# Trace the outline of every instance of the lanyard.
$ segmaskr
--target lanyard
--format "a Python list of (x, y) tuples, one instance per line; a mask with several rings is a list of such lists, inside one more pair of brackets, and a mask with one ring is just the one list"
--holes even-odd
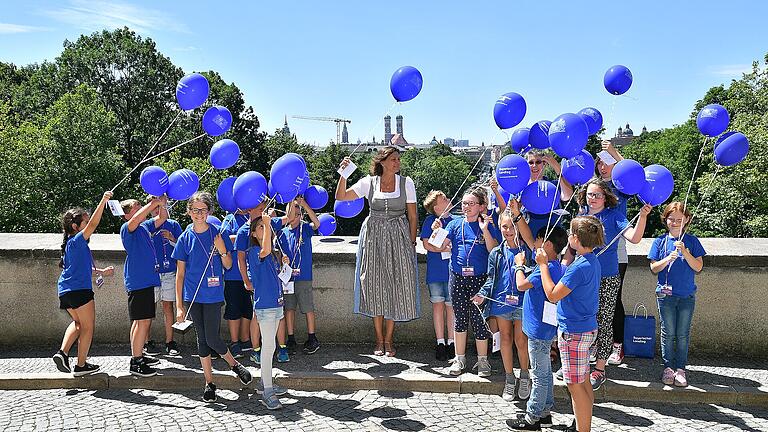
[[(208, 249), (201, 240), (198, 234), (192, 228), (192, 232), (198, 242), (201, 246), (204, 251)], [(203, 273), (207, 273), (206, 272), (209, 266), (211, 270), (211, 277), (214, 277), (214, 267), (212, 259), (207, 265)], [(211, 228), (210, 225), (208, 231), (210, 236), (211, 242), (211, 249), (209, 253), (213, 254), (214, 241)]]
[(155, 262), (155, 268), (157, 269), (159, 265), (157, 258), (157, 252), (155, 247), (152, 233), (144, 226), (140, 224), (140, 228), (144, 230), (145, 231), (147, 235), (146, 240), (151, 249), (153, 253), (152, 255)]
[[(477, 243), (477, 239), (478, 235), (474, 231), (470, 225), (470, 231), (472, 231), (475, 236), (472, 245), (469, 250), (466, 256), (465, 261), (465, 265), (469, 264), (471, 254), (475, 244)], [(466, 217), (462, 221), (462, 227), (461, 225), (462, 231), (462, 244), (466, 249), (465, 243), (466, 243), (464, 231), (464, 226), (466, 221)]]
[[(665, 269), (666, 272), (665, 277), (665, 285), (669, 285), (668, 283), (668, 279), (670, 271), (671, 271), (672, 267), (676, 260), (671, 262), (670, 263)], [(663, 245), (664, 254), (666, 255), (668, 254), (667, 248), (668, 242), (670, 238), (674, 239), (674, 237), (670, 236), (672, 235), (668, 233), (665, 237)], [(674, 245), (674, 241), (673, 244), (673, 248), (669, 253), (671, 253), (675, 249)], [(683, 238), (681, 237), (680, 241), (683, 241)]]
[[(504, 241), (502, 252), (503, 257), (505, 262), (505, 269), (508, 274), (510, 283), (512, 287), (512, 292), (517, 293), (519, 292), (516, 286), (515, 271), (513, 270), (514, 266), (514, 262), (507, 257), (507, 251), (512, 252), (512, 249), (507, 246), (506, 241)], [(517, 249), (518, 252), (522, 251), (522, 247)], [(512, 253), (513, 259), (515, 254)]]

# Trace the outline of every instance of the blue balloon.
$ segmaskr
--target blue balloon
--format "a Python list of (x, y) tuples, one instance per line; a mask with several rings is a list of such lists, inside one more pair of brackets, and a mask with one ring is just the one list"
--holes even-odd
[(636, 161), (629, 159), (623, 159), (616, 164), (613, 169), (611, 175), (614, 186), (620, 191), (628, 195), (633, 195), (638, 193), (645, 185), (645, 172), (642, 166)]
[(633, 78), (631, 71), (626, 66), (620, 65), (616, 65), (609, 68), (604, 75), (604, 86), (608, 92), (614, 95), (620, 95), (628, 91), (632, 84)]
[(510, 140), (510, 145), (513, 151), (519, 154), (523, 154), (532, 148), (529, 142), (530, 128), (519, 128), (512, 133)]
[(191, 73), (181, 78), (178, 83), (176, 89), (176, 97), (179, 105), (182, 110), (190, 110), (201, 106), (207, 100), (209, 93), (209, 84), (206, 78), (202, 75), (198, 73)]
[(220, 170), (230, 168), (238, 161), (240, 154), (240, 150), (238, 145), (235, 141), (228, 139), (218, 140), (211, 148), (209, 159), (213, 167)]
[(671, 195), (674, 189), (674, 181), (672, 173), (665, 167), (661, 165), (655, 164), (644, 168), (646, 182), (642, 189), (638, 193), (639, 198), (645, 203), (654, 206), (664, 203)]
[(717, 136), (724, 132), (727, 128), (730, 120), (728, 111), (721, 105), (717, 104), (710, 104), (703, 107), (698, 113), (696, 121), (698, 129), (703, 135), (711, 137)]
[(310, 182), (310, 176), (308, 172), (305, 172), (302, 182), (299, 186), (298, 189), (298, 195), (303, 195), (309, 186)]
[(248, 210), (257, 207), (263, 201), (268, 198), (267, 195), (268, 187), (267, 182), (263, 175), (254, 171), (249, 171), (240, 175), (233, 184), (233, 195), (237, 208), (244, 210)]
[(231, 213), (237, 211), (238, 206), (235, 201), (233, 187), (237, 177), (232, 176), (227, 178), (222, 181), (217, 189), (216, 196), (219, 206), (224, 210)]
[(143, 169), (140, 175), (140, 183), (144, 191), (150, 195), (158, 196), (158, 197), (166, 193), (169, 185), (169, 179), (165, 171), (161, 168), (157, 166), (150, 166)]
[(591, 154), (585, 150), (582, 150), (579, 154), (563, 161), (562, 164), (562, 175), (570, 184), (574, 185), (583, 184), (590, 180), (593, 176), (595, 171), (595, 161)]
[(188, 169), (180, 169), (173, 172), (169, 177), (169, 184), (166, 192), (169, 198), (176, 200), (185, 200), (192, 196), (199, 189), (199, 178), (196, 173)]
[(323, 208), (327, 204), (329, 197), (328, 193), (324, 187), (317, 185), (313, 185), (308, 187), (304, 193), (304, 198), (307, 203), (312, 209), (317, 210)]
[(364, 201), (365, 199), (361, 197), (357, 199), (349, 201), (335, 201), (334, 206), (334, 212), (337, 216), (345, 218), (352, 218), (360, 214), (364, 207)]
[(580, 115), (571, 113), (567, 113), (559, 116), (551, 123), (548, 134), (548, 139), (553, 151), (563, 158), (569, 158), (578, 155), (583, 150), (587, 143), (589, 136), (589, 131), (586, 123)]
[(510, 193), (517, 194), (521, 192), (526, 186), (530, 180), (530, 169), (527, 160), (521, 156), (517, 155), (507, 155), (502, 158), (496, 167), (496, 179), (500, 186)]
[(294, 188), (288, 191), (282, 192), (277, 192), (274, 188), (271, 179), (268, 183), (268, 188), (269, 196), (275, 199), (276, 202), (280, 204), (285, 204), (294, 200), (298, 195), (298, 189)]
[(305, 163), (301, 157), (294, 153), (287, 153), (276, 160), (270, 171), (270, 178), (277, 193), (285, 193), (289, 194), (300, 186), (304, 179), (304, 175), (307, 171)]
[(503, 188), (501, 187), (499, 187), (499, 193), (506, 204), (507, 204), (512, 196), (512, 194), (511, 194)]
[(547, 120), (542, 120), (533, 125), (530, 129), (529, 136), (529, 143), (535, 148), (543, 150), (549, 148), (550, 145), (548, 135), (550, 127), (552, 122)]
[(227, 108), (220, 106), (213, 106), (208, 108), (204, 114), (202, 120), (202, 127), (207, 134), (211, 136), (219, 136), (225, 133), (230, 129), (232, 122), (232, 115)]
[(335, 232), (337, 224), (336, 219), (330, 214), (325, 213), (318, 216), (318, 219), (321, 225), (318, 227), (318, 231), (321, 235), (326, 236), (332, 235)]
[(423, 79), (421, 73), (415, 68), (411, 66), (403, 66), (394, 72), (390, 81), (390, 89), (392, 94), (396, 101), (403, 102), (413, 99), (420, 93), (423, 85)]
[(214, 226), (217, 230), (221, 228), (222, 223), (220, 219), (215, 216), (211, 215), (208, 215), (206, 219), (207, 223)]
[(555, 184), (544, 180), (539, 180), (528, 185), (523, 191), (521, 197), (521, 203), (527, 210), (534, 214), (543, 215), (549, 214), (554, 209), (559, 209), (560, 205), (560, 195)]
[(714, 151), (715, 162), (723, 166), (732, 166), (742, 161), (746, 156), (749, 150), (749, 142), (746, 136), (739, 132), (728, 132), (719, 138), (715, 144)]
[(594, 108), (588, 107), (583, 109), (578, 113), (586, 123), (589, 131), (589, 135), (594, 135), (598, 133), (602, 127), (603, 123), (603, 118), (601, 112)]
[(523, 97), (519, 93), (510, 92), (502, 95), (496, 102), (493, 110), (493, 114), (496, 125), (501, 129), (507, 129), (517, 126), (523, 119), (526, 113), (526, 103)]

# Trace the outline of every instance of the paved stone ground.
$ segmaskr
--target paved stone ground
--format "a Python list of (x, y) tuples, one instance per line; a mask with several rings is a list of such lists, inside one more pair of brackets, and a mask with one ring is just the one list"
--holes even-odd
[[(260, 404), (255, 394), (220, 390), (218, 403), (206, 404), (200, 400), (201, 392), (190, 391), (174, 392), (111, 389), (107, 390), (44, 390), (0, 392), (0, 430), (92, 430), (181, 431), (193, 430), (242, 431), (246, 430), (309, 431), (393, 430), (398, 431), (505, 430), (504, 420), (513, 417), (523, 406), (503, 402), (499, 396), (397, 392), (361, 391), (342, 393), (292, 391), (282, 398), (284, 409), (270, 412)], [(712, 405), (686, 405), (651, 403), (632, 404), (600, 403), (594, 409), (593, 431), (768, 431), (768, 408), (727, 407)], [(558, 401), (554, 430), (562, 430), (571, 420), (570, 407)]]

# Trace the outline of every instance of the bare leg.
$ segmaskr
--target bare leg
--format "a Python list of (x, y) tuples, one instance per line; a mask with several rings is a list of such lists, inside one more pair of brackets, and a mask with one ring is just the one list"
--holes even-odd
[(308, 333), (314, 334), (316, 331), (316, 321), (315, 312), (308, 312), (306, 315)]
[(444, 313), (446, 309), (445, 303), (443, 302), (432, 303), (433, 315), (433, 323), (436, 339), (445, 339), (445, 330), (444, 332), (445, 324)]
[(512, 321), (501, 319), (496, 319), (501, 335), (501, 353), (504, 369), (506, 374), (513, 374), (513, 325)]
[(165, 342), (167, 343), (173, 341), (173, 330), (172, 326), (175, 321), (174, 308), (174, 302), (168, 301), (163, 301), (162, 303), (164, 320), (165, 322)]
[(514, 338), (521, 370), (528, 371), (529, 367), (528, 339), (522, 329), (522, 321), (514, 321)]
[(80, 330), (78, 340), (78, 357), (77, 366), (84, 366), (86, 361), (89, 350), (91, 346), (95, 323), (95, 302), (92, 300), (86, 304), (77, 309), (78, 316), (80, 317)]

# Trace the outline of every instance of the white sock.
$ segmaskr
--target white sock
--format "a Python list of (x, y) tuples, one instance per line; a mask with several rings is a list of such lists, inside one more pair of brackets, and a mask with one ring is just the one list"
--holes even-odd
[(437, 340), (437, 344), (440, 345), (445, 345), (445, 339), (443, 338), (438, 338)]
[(447, 340), (447, 344), (449, 345), (454, 344), (454, 339), (448, 338)]

